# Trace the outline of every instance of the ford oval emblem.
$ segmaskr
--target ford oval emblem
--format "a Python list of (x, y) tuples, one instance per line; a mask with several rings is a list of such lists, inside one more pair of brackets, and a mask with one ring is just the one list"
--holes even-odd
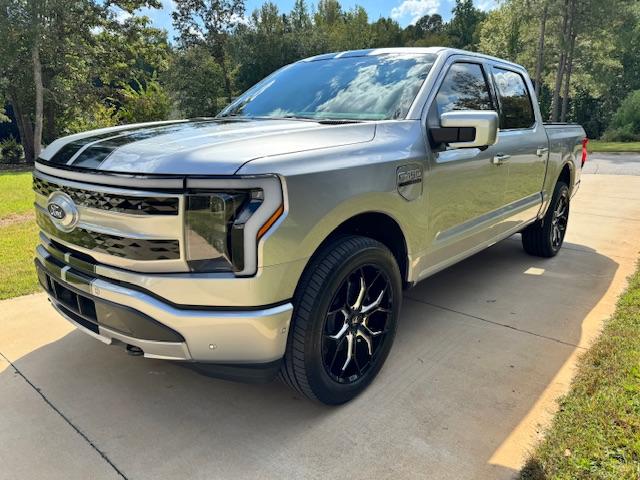
[(54, 192), (49, 198), (47, 204), (47, 210), (52, 223), (60, 230), (66, 232), (72, 231), (75, 227), (79, 219), (79, 213), (75, 204), (70, 196), (62, 192)]
[(66, 213), (63, 208), (59, 205), (55, 203), (50, 203), (48, 206), (48, 210), (50, 215), (54, 218), (58, 220), (63, 220), (66, 215)]

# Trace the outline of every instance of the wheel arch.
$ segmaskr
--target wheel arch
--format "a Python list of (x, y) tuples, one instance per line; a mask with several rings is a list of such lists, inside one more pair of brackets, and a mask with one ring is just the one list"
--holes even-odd
[(570, 190), (572, 190), (573, 182), (573, 162), (567, 160), (562, 166), (556, 182), (562, 181), (568, 186)]
[(316, 254), (325, 246), (339, 236), (350, 235), (361, 235), (378, 241), (387, 247), (392, 253), (398, 264), (403, 282), (407, 282), (409, 263), (408, 248), (405, 234), (396, 219), (387, 213), (379, 211), (366, 211), (354, 215), (346, 219), (326, 235), (322, 242), (317, 246), (313, 254), (307, 263), (304, 270), (306, 270)]

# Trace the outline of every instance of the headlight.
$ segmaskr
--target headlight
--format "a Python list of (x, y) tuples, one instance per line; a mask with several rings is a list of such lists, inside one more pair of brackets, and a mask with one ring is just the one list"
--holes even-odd
[[(282, 191), (278, 177), (257, 177), (253, 178), (227, 180), (209, 179), (187, 179), (189, 193), (186, 198), (185, 223), (186, 256), (190, 270), (198, 272), (233, 272), (239, 275), (253, 275), (257, 269), (257, 246), (260, 239), (284, 213)], [(224, 189), (215, 188), (224, 186)]]

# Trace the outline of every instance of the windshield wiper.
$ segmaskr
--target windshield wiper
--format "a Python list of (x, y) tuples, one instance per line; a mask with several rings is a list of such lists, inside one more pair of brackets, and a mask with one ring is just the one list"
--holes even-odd
[(273, 118), (291, 119), (311, 122), (323, 124), (334, 124), (336, 125), (341, 124), (362, 123), (362, 120), (348, 119), (342, 119), (328, 118), (316, 117), (293, 115), (287, 115), (280, 117), (275, 117)]

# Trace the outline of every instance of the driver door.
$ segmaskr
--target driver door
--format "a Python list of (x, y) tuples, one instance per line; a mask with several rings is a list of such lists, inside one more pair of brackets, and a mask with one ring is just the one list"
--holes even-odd
[[(453, 263), (460, 257), (484, 246), (493, 239), (493, 227), (499, 222), (500, 210), (503, 206), (508, 170), (494, 159), (499, 153), (499, 144), (481, 148), (454, 148), (445, 145), (433, 146), (429, 157), (430, 171), (425, 185), (428, 198), (428, 209), (430, 244), (427, 254), (429, 265), (436, 269), (439, 265)], [(440, 126), (440, 116), (444, 113), (458, 110), (497, 110), (485, 65), (476, 59), (451, 62), (437, 89), (437, 93), (428, 110), (427, 127)]]

